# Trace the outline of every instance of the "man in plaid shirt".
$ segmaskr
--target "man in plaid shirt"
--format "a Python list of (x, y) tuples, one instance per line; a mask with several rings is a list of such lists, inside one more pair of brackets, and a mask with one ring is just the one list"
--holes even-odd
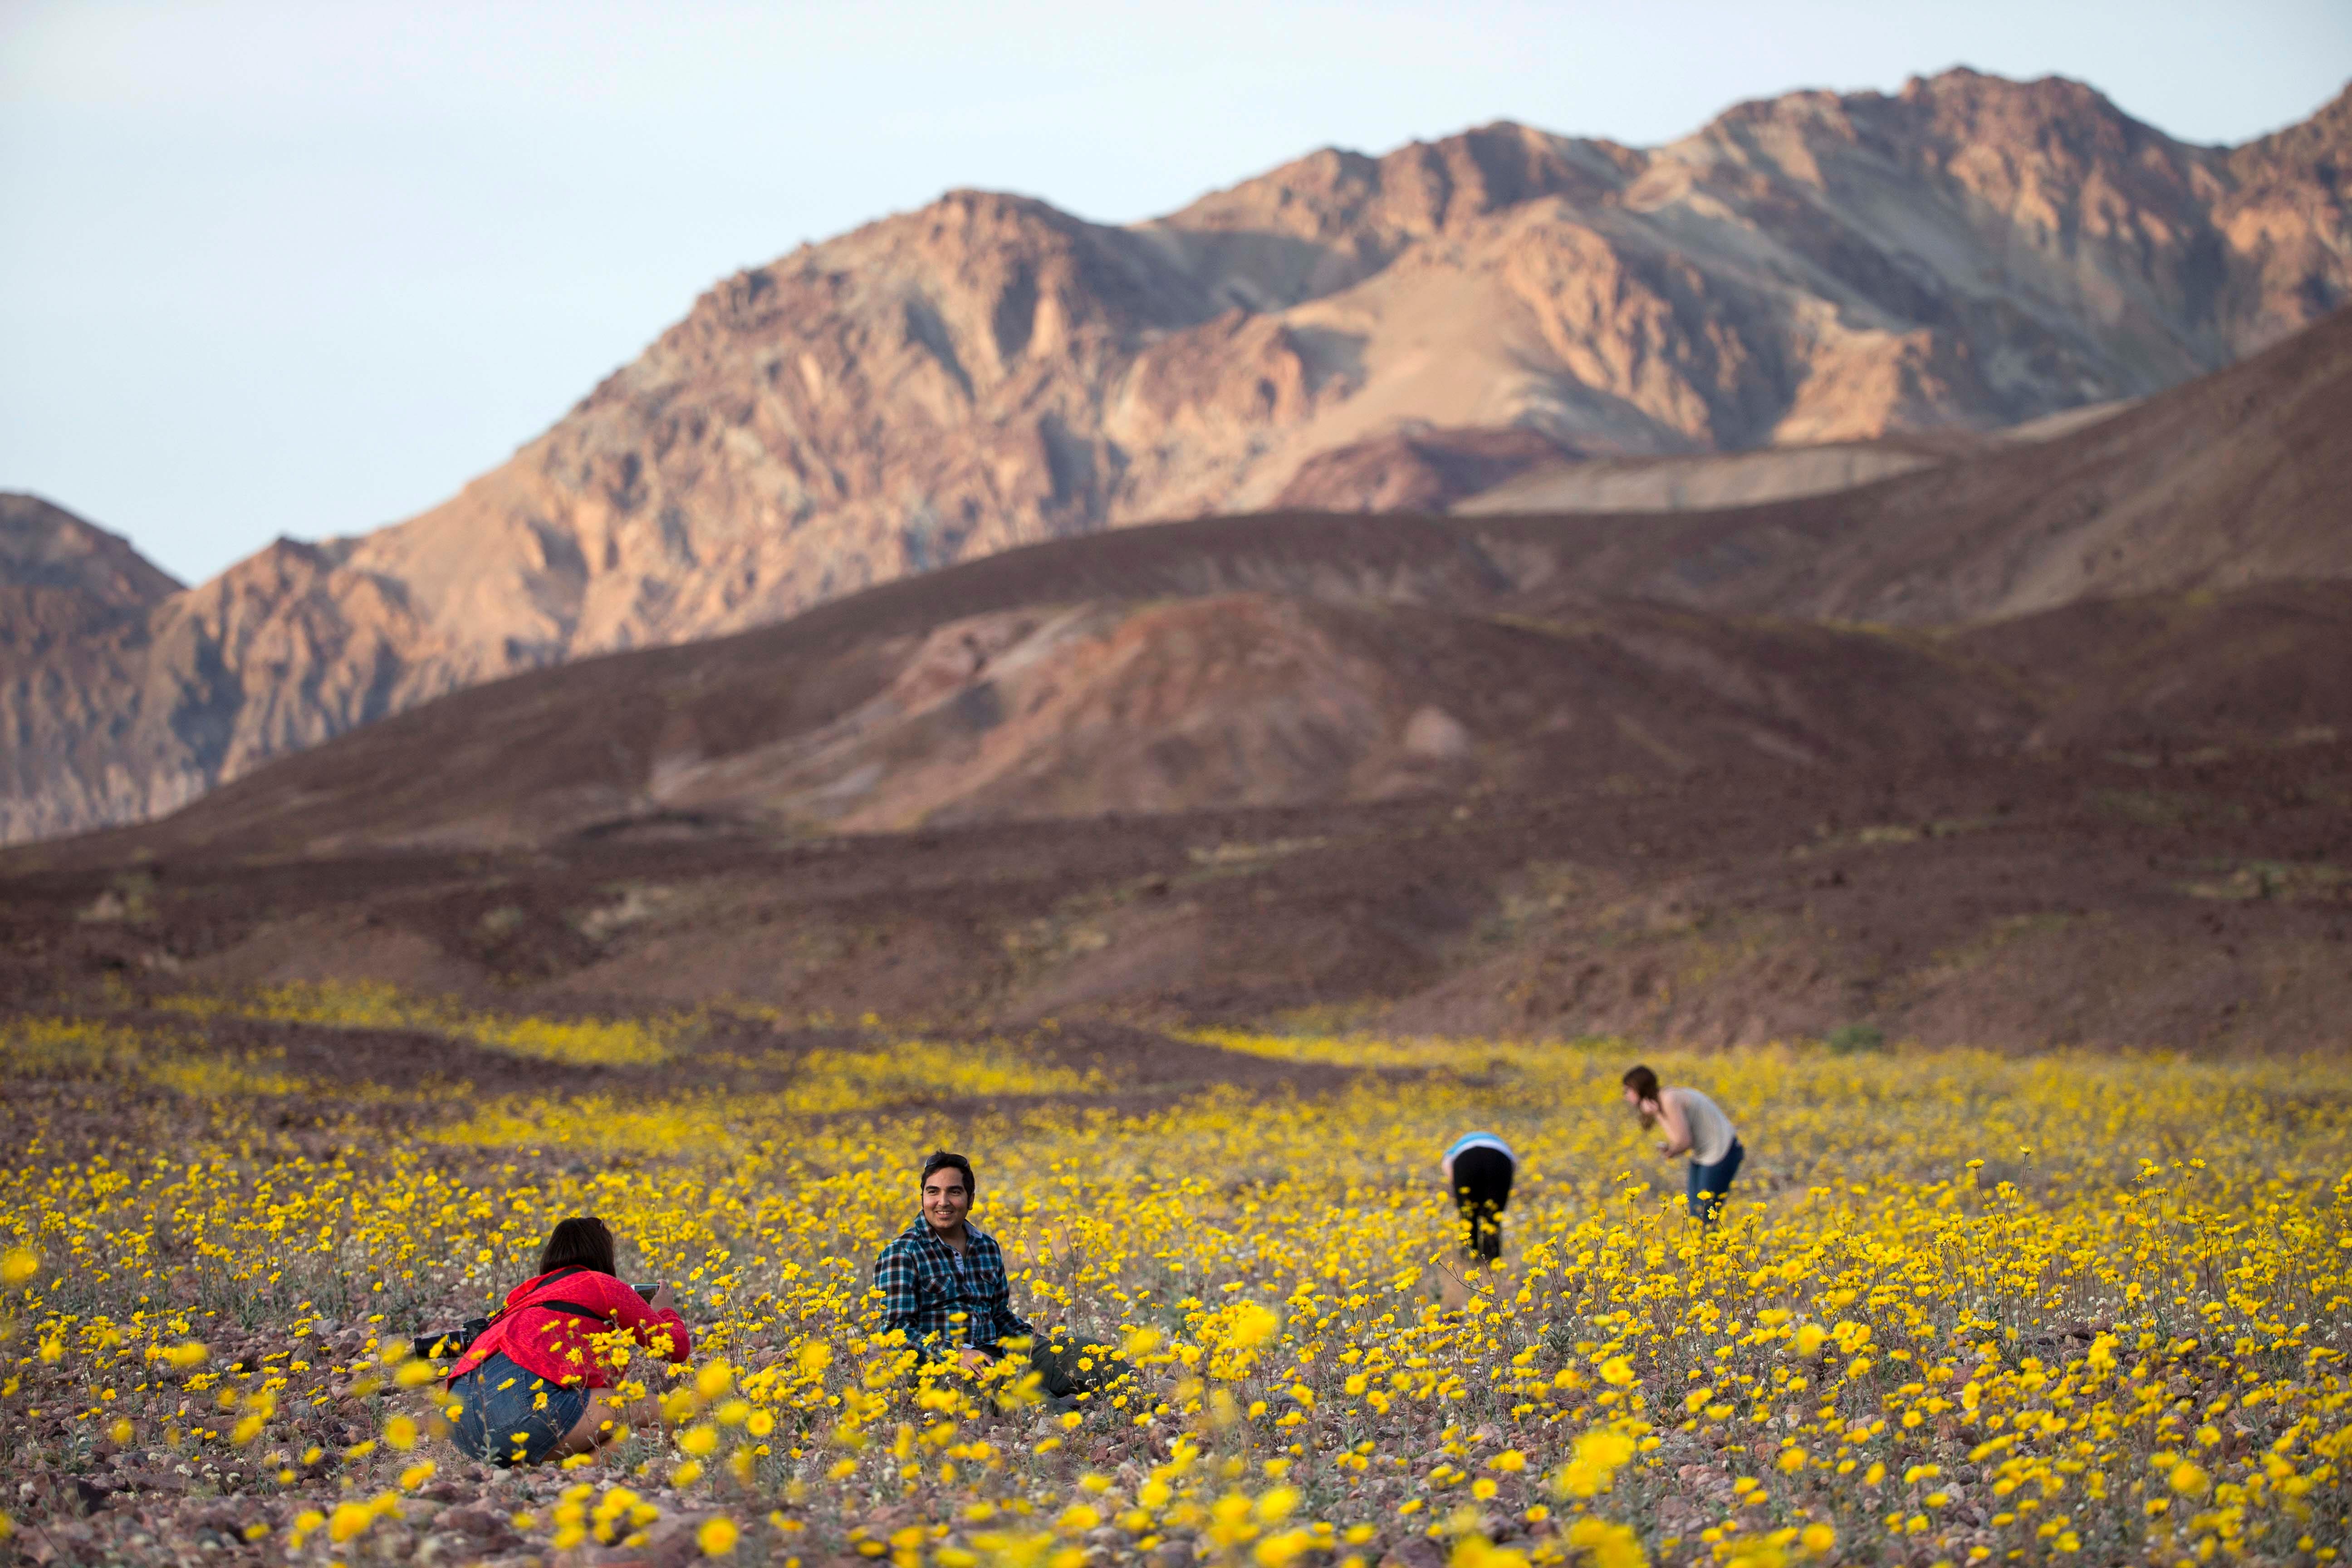
[(1003, 1354), (1003, 1339), (1030, 1336), (1031, 1326), (1010, 1309), (1008, 1279), (998, 1242), (966, 1220), (976, 1186), (966, 1157), (943, 1151), (931, 1154), (921, 1170), (921, 1213), (882, 1252), (876, 1264), (875, 1283), (884, 1296), (885, 1331), (903, 1331), (909, 1343), (921, 1346), (928, 1358), (959, 1360), (965, 1368), (977, 1371)]

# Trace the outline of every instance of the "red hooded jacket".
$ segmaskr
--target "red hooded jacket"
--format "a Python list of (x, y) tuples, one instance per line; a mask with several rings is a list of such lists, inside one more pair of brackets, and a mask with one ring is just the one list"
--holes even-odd
[[(452, 1381), (475, 1370), (492, 1354), (500, 1352), (527, 1371), (562, 1387), (613, 1387), (618, 1373), (609, 1351), (624, 1335), (673, 1362), (686, 1362), (691, 1352), (690, 1332), (675, 1310), (652, 1310), (632, 1287), (607, 1274), (585, 1269), (551, 1273), (528, 1280), (508, 1294), (502, 1314), (461, 1356), (449, 1374)], [(602, 1314), (602, 1322), (573, 1312), (534, 1304), (540, 1301), (567, 1303)]]

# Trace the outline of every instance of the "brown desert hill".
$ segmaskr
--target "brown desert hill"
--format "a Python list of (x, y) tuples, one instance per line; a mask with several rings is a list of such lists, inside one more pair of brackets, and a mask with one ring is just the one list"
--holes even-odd
[[(608, 835), (826, 837), (992, 822), (1342, 805), (1414, 796), (1479, 799), (1575, 788), (1635, 795), (1739, 781), (1769, 791), (1827, 775), (1913, 772), (2010, 756), (2187, 756), (2307, 746), (2352, 731), (2352, 584), (2271, 584), (2237, 593), (2088, 603), (1960, 634), (1914, 635), (1714, 617), (1621, 601), (1556, 617), (1511, 611), (1512, 596), (1465, 586), (1431, 550), (1393, 577), (1461, 605), (1247, 590), (1037, 603), (954, 616), (924, 630), (892, 629), (884, 605), (868, 634), (796, 624), (701, 646), (586, 662), (461, 692), (257, 772), (158, 823), (13, 852), (16, 867), (118, 864), (127, 857), (294, 858), (411, 849), (515, 849)], [(1283, 564), (1238, 552), (1215, 574), (1265, 583)], [(1208, 526), (1185, 523), (1128, 537), (1177, 552)], [(1290, 532), (1325, 531), (1324, 548), (1363, 528), (1301, 518)]]
[(151, 613), (152, 625), (94, 661), (75, 651), (26, 686), (23, 747), (0, 827), (12, 839), (162, 811), (266, 761), (469, 684), (589, 655), (709, 637), (772, 622), (865, 586), (1018, 545), (1170, 518), (1267, 508), (1286, 491), (1326, 506), (1435, 505), (1537, 448), (1626, 459), (1994, 427), (2161, 389), (2271, 343), (2334, 308), (2347, 288), (2342, 182), (2352, 114), (2342, 98), (2300, 126), (2231, 151), (2180, 144), (2072, 81), (2013, 83), (1961, 69), (1883, 93), (1801, 93), (1738, 107), (1684, 141), (1645, 151), (1501, 124), (1374, 157), (1328, 150), (1132, 228), (1095, 226), (1033, 200), (964, 190), (731, 278), (511, 460), (421, 517), (362, 537), (278, 545)]
[(1562, 622), (1431, 605), (1241, 591), (1171, 598), (1049, 602), (950, 618), (925, 634), (878, 635), (815, 658), (789, 658), (785, 637), (760, 632), (693, 650), (711, 657), (619, 656), (462, 692), (257, 772), (159, 824), (20, 852), (39, 860), (142, 853), (224, 855), (335, 854), (413, 847), (515, 847), (631, 829), (807, 835), (903, 830), (970, 822), (1367, 802), (1410, 795), (1520, 792), (1571, 778), (1639, 791), (1690, 777), (1818, 769), (1895, 754), (1958, 755), (2023, 734), (2032, 710), (1967, 662), (1889, 638), (1819, 627), (1734, 623), (1632, 605), (1601, 606)]
[[(737, 1001), (796, 1017), (878, 1013), (901, 1027), (962, 1031), (1104, 1019), (1150, 1026), (1234, 1023), (1559, 1037), (1607, 1034), (1711, 1045), (1812, 1037), (1855, 1024), (1903, 1039), (2030, 1050), (2055, 1042), (2193, 1050), (2338, 1050), (2352, 994), (2352, 743), (2309, 736), (2300, 745), (1940, 757), (1930, 765), (1780, 766), (1636, 784), (1570, 773), (1526, 792), (1437, 792), (1374, 802), (968, 824), (888, 835), (800, 837), (671, 815), (508, 851), (433, 849), (223, 858), (153, 826), (13, 851), (0, 860), (0, 1003), (17, 1008), (136, 1005), (152, 993), (310, 980), (374, 979), (513, 1011), (610, 1014)], [(232, 785), (205, 808), (339, 748), (330, 747)]]
[(1547, 539), (1557, 591), (1572, 601), (1598, 591), (1731, 613), (1924, 626), (1995, 620), (2084, 600), (2352, 576), (2352, 311), (2341, 311), (2249, 360), (2052, 438), (1982, 445), (1939, 465), (1843, 492), (1751, 507), (1651, 517), (1638, 529), (1612, 517), (1520, 518), (1515, 526)]
[[(1524, 791), (1569, 777), (1633, 788), (1745, 772), (1920, 765), (1923, 759), (2170, 732), (2186, 746), (2268, 744), (2352, 720), (2330, 681), (2276, 675), (2343, 658), (2337, 591), (2352, 572), (2352, 314), (2342, 314), (2236, 367), (2058, 437), (2000, 445), (1853, 491), (1706, 514), (1534, 518), (1281, 515), (1160, 525), (1031, 546), (881, 587), (738, 637), (584, 661), (452, 695), (242, 780), (145, 835), (68, 850), (84, 859), (136, 841), (160, 852), (289, 853), (419, 844), (512, 845), (667, 817), (808, 833), (1027, 817), (1370, 801), (1414, 792)], [(2138, 609), (2065, 595), (2140, 589)], [(2243, 588), (2209, 616), (2193, 595)]]
[(2303, 745), (2352, 736), (2352, 584), (2280, 583), (2228, 592), (2210, 591), (2080, 604), (1969, 630), (1954, 639), (1958, 649), (2036, 675), (2032, 700), (2042, 715), (2024, 742), (2028, 750), (2095, 751), (2151, 765), (2179, 753), (2223, 754), (2242, 749)]

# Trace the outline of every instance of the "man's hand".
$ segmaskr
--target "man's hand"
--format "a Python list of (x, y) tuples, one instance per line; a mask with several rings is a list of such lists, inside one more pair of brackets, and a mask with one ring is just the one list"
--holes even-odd
[(960, 1363), (968, 1372), (977, 1373), (992, 1364), (992, 1359), (980, 1350), (968, 1348), (960, 1354)]
[(656, 1313), (666, 1310), (676, 1311), (676, 1303), (674, 1294), (669, 1284), (665, 1281), (648, 1300), (647, 1305), (649, 1310)]

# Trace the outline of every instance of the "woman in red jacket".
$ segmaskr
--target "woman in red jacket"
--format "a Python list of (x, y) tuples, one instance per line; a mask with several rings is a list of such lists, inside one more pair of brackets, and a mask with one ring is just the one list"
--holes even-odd
[(613, 1392), (620, 1369), (613, 1351), (629, 1342), (681, 1363), (690, 1354), (691, 1338), (665, 1284), (647, 1300), (615, 1277), (614, 1240), (601, 1218), (574, 1216), (560, 1221), (541, 1252), (539, 1275), (509, 1292), (502, 1309), (457, 1361), (449, 1379), (449, 1393), (461, 1403), (453, 1438), (467, 1456), (506, 1468), (595, 1450), (614, 1435), (622, 1415)]

